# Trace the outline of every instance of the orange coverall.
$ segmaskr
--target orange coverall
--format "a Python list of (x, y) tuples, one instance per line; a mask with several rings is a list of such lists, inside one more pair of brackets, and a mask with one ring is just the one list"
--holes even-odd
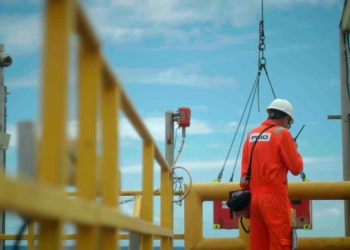
[[(253, 152), (251, 170), (251, 179), (248, 185), (241, 181), (240, 185), (242, 189), (250, 189), (252, 194), (250, 208), (250, 250), (290, 250), (291, 244), (291, 230), (292, 230), (290, 209), (291, 207), (291, 202), (288, 195), (288, 182), (287, 178), (288, 170), (294, 175), (298, 175), (303, 169), (303, 161), (301, 156), (296, 149), (295, 143), (288, 129), (278, 126), (274, 126), (263, 133), (256, 145)], [(274, 124), (272, 120), (265, 120), (262, 125), (252, 130), (246, 140), (243, 148), (241, 178), (247, 175), (251, 151), (257, 136), (268, 126)]]

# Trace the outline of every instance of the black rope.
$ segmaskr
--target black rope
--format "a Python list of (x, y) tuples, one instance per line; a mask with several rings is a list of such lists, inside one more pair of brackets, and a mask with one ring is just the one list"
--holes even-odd
[(268, 74), (266, 67), (264, 65), (264, 70), (267, 77), (268, 81), (270, 85), (271, 90), (275, 99), (276, 99), (276, 96), (273, 88)]
[(222, 177), (222, 174), (226, 164), (232, 148), (234, 142), (238, 131), (240, 127), (240, 125), (242, 121), (248, 105), (249, 103), (249, 101), (252, 96), (252, 94), (256, 86), (257, 80), (258, 82), (259, 76), (261, 74), (258, 74), (252, 88), (247, 101), (245, 105), (243, 113), (241, 117), (238, 125), (233, 138), (230, 145), (229, 150), (227, 154), (222, 168), (217, 179), (219, 183)]
[[(254, 97), (251, 101), (248, 113), (246, 120), (245, 126), (244, 127), (243, 134), (241, 138), (240, 144), (238, 149), (238, 153), (237, 153), (235, 162), (233, 171), (231, 175), (230, 182), (233, 182), (234, 173), (236, 168), (237, 164), (241, 149), (243, 143), (243, 139), (244, 139), (247, 126), (251, 112), (254, 101)], [(255, 88), (253, 96), (254, 96), (256, 92), (259, 88), (259, 84), (260, 74), (261, 72), (259, 71), (257, 76), (255, 84)]]
[(23, 235), (25, 230), (31, 222), (31, 220), (29, 219), (24, 219), (23, 223), (22, 223), (21, 227), (16, 236), (14, 245), (13, 246), (13, 250), (19, 250), (19, 243), (22, 238)]
[(240, 223), (243, 229), (247, 234), (250, 233), (250, 228), (247, 230), (244, 225), (243, 223), (243, 219), (241, 216), (240, 221)]

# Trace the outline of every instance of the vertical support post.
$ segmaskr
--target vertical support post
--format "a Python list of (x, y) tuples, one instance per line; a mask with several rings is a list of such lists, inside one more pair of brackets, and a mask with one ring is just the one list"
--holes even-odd
[[(66, 0), (46, 0), (44, 40), (43, 76), (42, 123), (42, 134), (38, 158), (38, 181), (61, 188), (64, 193), (64, 188), (61, 181), (63, 176), (63, 169), (62, 158), (66, 133), (67, 90), (69, 75), (69, 60), (70, 34), (72, 30), (74, 10), (74, 1)], [(55, 220), (44, 220), (40, 221), (39, 230), (39, 250), (44, 250), (48, 249), (57, 250), (62, 250), (62, 221), (59, 219)]]
[(171, 110), (167, 110), (165, 114), (165, 159), (171, 168), (174, 161), (174, 112)]
[[(0, 119), (0, 132), (5, 133), (6, 131), (6, 108), (5, 104), (6, 98), (5, 96), (6, 94), (4, 83), (4, 71), (3, 67), (0, 67)], [(5, 174), (6, 166), (6, 153), (5, 149), (0, 149), (0, 168), (1, 174)], [(5, 234), (5, 211), (0, 211), (0, 234)], [(4, 245), (5, 247), (4, 241), (0, 240), (0, 250), (4, 250)], [(0, 52), (4, 52), (4, 45), (0, 43)]]
[(20, 121), (17, 125), (18, 143), (17, 141), (18, 149), (18, 174), (27, 178), (36, 179), (36, 165), (37, 161), (36, 159), (37, 147), (37, 143), (36, 124), (32, 121)]
[[(140, 242), (140, 236), (138, 233), (130, 232), (129, 249), (130, 250), (139, 250), (141, 245)], [(138, 218), (140, 217), (141, 207), (142, 200), (142, 196), (141, 195), (137, 195), (136, 197), (135, 195), (134, 208), (133, 213), (133, 217)]]
[[(103, 81), (100, 85), (100, 96), (102, 125), (102, 161), (101, 182), (100, 180), (102, 201), (103, 204), (114, 208), (118, 210), (118, 198), (120, 194), (120, 183), (119, 160), (119, 114), (121, 94), (120, 88), (111, 79), (104, 77)], [(118, 230), (114, 228), (102, 228), (101, 230), (102, 250), (114, 250), (118, 249), (117, 234)]]
[[(153, 223), (153, 197), (154, 199), (153, 190), (153, 174), (154, 146), (153, 142), (143, 141), (143, 165), (142, 172), (143, 170), (142, 177), (143, 177), (142, 182), (142, 190), (143, 198), (141, 204), (142, 204), (141, 215), (141, 219), (148, 222)], [(153, 235), (141, 235), (141, 241), (142, 249), (147, 250), (153, 250)]]
[[(18, 175), (34, 180), (36, 177), (36, 166), (37, 158), (36, 160), (37, 148), (37, 135), (36, 126), (35, 122), (31, 121), (20, 121), (17, 125), (17, 132), (18, 136), (17, 140), (18, 150)], [(28, 226), (28, 250), (34, 250), (34, 222), (30, 222)]]
[[(348, 89), (350, 78), (348, 71), (350, 66), (349, 63), (349, 59), (345, 50), (349, 46), (346, 43), (348, 34), (340, 30), (339, 37), (340, 61), (340, 77), (341, 115), (342, 141), (343, 172), (343, 181), (350, 181), (350, 127), (349, 123), (350, 105), (350, 101)], [(349, 199), (344, 201), (345, 231), (345, 236), (348, 237), (350, 236), (350, 203)]]
[[(6, 87), (4, 83), (4, 68), (2, 64), (0, 67), (0, 132), (2, 133), (6, 133), (6, 93), (7, 95)], [(0, 162), (1, 172), (5, 174), (6, 164), (6, 150), (1, 148), (0, 149)], [(0, 52), (5, 52), (5, 48), (4, 44), (0, 44)]]
[[(78, 146), (77, 169), (77, 177), (76, 181), (77, 185), (77, 196), (91, 201), (95, 201), (97, 193), (97, 185), (96, 148), (97, 126), (97, 108), (98, 86), (99, 81), (101, 78), (101, 62), (99, 52), (97, 49), (87, 49), (84, 45), (82, 41), (79, 42), (79, 79), (78, 83), (79, 87), (79, 127)], [(94, 226), (88, 226), (78, 225), (77, 236), (77, 250), (91, 250), (95, 249), (97, 240), (97, 228)]]
[[(172, 203), (173, 195), (173, 178), (172, 173), (166, 170), (161, 169), (161, 226), (167, 227), (173, 231), (173, 201)], [(172, 167), (174, 160), (174, 112), (171, 110), (167, 110), (165, 113), (165, 159), (169, 166)], [(173, 249), (173, 238), (169, 238), (161, 237), (161, 249)]]

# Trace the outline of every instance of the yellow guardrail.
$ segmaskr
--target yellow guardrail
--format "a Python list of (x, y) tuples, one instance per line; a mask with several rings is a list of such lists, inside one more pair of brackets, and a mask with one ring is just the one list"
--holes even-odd
[[(185, 230), (185, 250), (207, 250), (211, 249), (222, 250), (249, 250), (249, 236), (240, 226), (239, 231), (239, 236), (235, 238), (207, 238), (203, 237), (203, 201), (220, 201), (227, 200), (229, 191), (240, 190), (239, 183), (226, 182), (228, 183), (193, 183), (190, 191), (185, 201), (185, 228), (190, 230)], [(289, 183), (289, 194), (291, 199), (312, 200), (350, 200), (350, 181), (344, 181), (340, 182), (293, 182)], [(341, 250), (350, 249), (350, 237), (317, 237), (313, 238), (303, 237), (298, 239), (299, 245), (297, 250), (310, 250), (333, 249)], [(249, 220), (244, 220), (245, 227), (249, 228)], [(185, 193), (189, 187), (187, 183), (185, 185)]]
[[(11, 179), (4, 176), (0, 176), (0, 209), (11, 209), (39, 223), (39, 250), (61, 249), (62, 241), (72, 236), (62, 236), (62, 225), (66, 222), (72, 222), (77, 225), (76, 250), (97, 249), (97, 242), (100, 249), (118, 249), (117, 233), (120, 229), (140, 234), (140, 243), (143, 249), (153, 249), (153, 237), (160, 237), (162, 249), (172, 249), (173, 234), (172, 215), (172, 172), (118, 80), (101, 52), (98, 39), (94, 33), (79, 2), (72, 0), (46, 0), (45, 16), (42, 100), (42, 133), (38, 150), (38, 173), (34, 183), (16, 179)], [(118, 212), (118, 198), (120, 194), (120, 178), (118, 158), (118, 113), (122, 110), (143, 140), (143, 173), (142, 198), (140, 218), (133, 218)], [(78, 104), (78, 120), (79, 128), (76, 177), (77, 194), (75, 198), (69, 198), (64, 190), (67, 180), (67, 167), (63, 159), (66, 135), (67, 86), (69, 73), (70, 43), (73, 33), (78, 37), (78, 85), (79, 89)], [(154, 158), (161, 167), (161, 221), (159, 227), (153, 223), (153, 162)], [(102, 162), (100, 167), (96, 163), (96, 134), (98, 107), (100, 111), (102, 127)], [(28, 240), (28, 250), (33, 250), (34, 231), (31, 223), (28, 235), (22, 237)], [(101, 181), (97, 182), (96, 172), (101, 166)], [(96, 202), (96, 190), (100, 190), (101, 202)]]

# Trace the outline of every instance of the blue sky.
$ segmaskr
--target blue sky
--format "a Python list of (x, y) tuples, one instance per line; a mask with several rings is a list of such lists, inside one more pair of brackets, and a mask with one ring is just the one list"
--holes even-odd
[[(217, 176), (222, 166), (257, 72), (258, 40), (258, 25), (260, 18), (260, 0), (219, 1), (199, 0), (190, 1), (162, 0), (101, 0), (97, 1), (87, 0), (83, 4), (102, 43), (103, 52), (117, 74), (127, 92), (160, 148), (164, 153), (164, 112), (170, 109), (176, 111), (179, 106), (189, 106), (192, 110), (192, 124), (187, 130), (186, 143), (177, 164), (188, 168), (195, 182), (212, 182)], [(294, 136), (305, 123), (305, 127), (299, 138), (299, 151), (303, 155), (306, 175), (312, 181), (342, 181), (341, 134), (339, 120), (327, 120), (328, 114), (340, 114), (340, 100), (338, 38), (338, 29), (343, 1), (331, 0), (266, 0), (264, 16), (265, 22), (267, 68), (277, 97), (288, 99), (294, 107), (295, 121), (290, 131)], [(8, 174), (16, 173), (17, 164), (16, 125), (19, 120), (28, 119), (40, 122), (40, 98), (43, 15), (43, 2), (38, 0), (3, 0), (0, 12), (0, 41), (13, 59), (13, 64), (5, 70), (5, 83), (11, 93), (8, 97), (8, 131), (12, 136), (7, 156)], [(121, 119), (121, 152), (122, 190), (141, 190), (141, 146), (140, 139), (126, 119)], [(300, 231), (300, 236), (340, 236), (344, 234), (342, 201), (314, 201), (313, 206), (314, 229), (310, 231)], [(274, 99), (266, 78), (262, 74), (260, 88), (260, 113), (255, 102), (249, 122), (248, 129), (258, 125), (266, 118), (265, 108)], [(76, 80), (73, 54), (71, 58), (69, 120), (67, 124), (67, 136), (73, 137), (77, 135), (76, 122)], [(236, 231), (212, 230), (212, 204), (204, 204), (204, 236), (215, 237), (238, 235)], [(238, 133), (221, 181), (228, 181), (232, 173), (241, 135)], [(183, 233), (183, 207), (175, 206), (175, 233)], [(129, 203), (121, 206), (123, 212), (130, 214), (133, 204)], [(154, 189), (159, 187), (159, 171), (155, 171)], [(16, 231), (18, 224), (9, 222), (10, 231)], [(234, 181), (238, 181), (240, 161), (235, 172)], [(176, 175), (181, 176), (188, 182), (185, 172), (178, 171)], [(156, 200), (155, 221), (160, 219)], [(289, 176), (289, 181), (300, 181), (300, 177)], [(177, 145), (181, 144), (179, 131)], [(72, 41), (73, 52), (75, 47)]]

